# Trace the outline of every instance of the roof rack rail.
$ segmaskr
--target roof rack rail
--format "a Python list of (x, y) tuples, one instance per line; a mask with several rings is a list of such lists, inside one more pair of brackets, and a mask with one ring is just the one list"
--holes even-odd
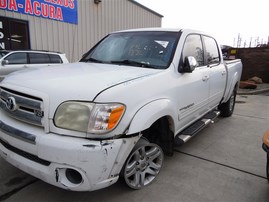
[(35, 51), (46, 52), (50, 52), (54, 53), (63, 54), (62, 52), (56, 51), (45, 50), (31, 49), (23, 49), (11, 50), (7, 50), (1, 49), (0, 51), (10, 51), (8, 52), (15, 51)]

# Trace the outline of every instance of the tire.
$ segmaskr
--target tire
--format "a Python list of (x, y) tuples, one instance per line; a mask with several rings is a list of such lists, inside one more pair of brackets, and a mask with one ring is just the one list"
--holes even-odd
[(234, 110), (236, 97), (236, 89), (234, 89), (232, 93), (232, 94), (227, 102), (221, 104), (218, 109), (220, 110), (222, 118), (223, 117), (228, 117), (232, 115)]
[(125, 164), (123, 168), (123, 172), (122, 174), (127, 185), (128, 186), (133, 189), (140, 189), (152, 183), (156, 178), (160, 171), (162, 167), (164, 156), (162, 149), (156, 144), (151, 143), (142, 137), (135, 146), (127, 159)]

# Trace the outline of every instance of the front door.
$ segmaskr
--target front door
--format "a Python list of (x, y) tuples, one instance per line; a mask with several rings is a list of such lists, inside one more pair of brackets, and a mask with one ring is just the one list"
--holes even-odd
[[(25, 68), (28, 62), (27, 57), (27, 53), (23, 52), (15, 52), (5, 56), (1, 59), (2, 63), (0, 66), (0, 77), (4, 77), (10, 73), (14, 72), (15, 71), (21, 70)], [(2, 62), (5, 61), (5, 63)]]
[(180, 73), (178, 81), (178, 97), (179, 127), (179, 131), (183, 127), (190, 124), (207, 112), (208, 108), (209, 84), (209, 68), (205, 65), (204, 60), (204, 52), (200, 35), (196, 34), (191, 35), (187, 36), (183, 49), (181, 57), (182, 62), (184, 66), (184, 59), (188, 56), (194, 56), (196, 59), (199, 65), (193, 72), (189, 73)]

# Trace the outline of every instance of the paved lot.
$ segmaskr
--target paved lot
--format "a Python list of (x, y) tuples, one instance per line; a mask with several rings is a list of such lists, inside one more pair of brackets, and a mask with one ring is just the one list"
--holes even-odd
[(93, 192), (72, 192), (60, 189), (33, 178), (8, 164), (0, 158), (0, 201), (14, 202), (35, 201), (95, 202), (107, 201), (111, 202), (132, 201), (197, 201), (269, 201), (269, 185), (265, 176), (266, 155), (261, 146), (263, 133), (269, 129), (269, 96), (255, 95), (238, 95), (237, 102), (234, 115), (229, 118), (221, 118), (217, 119), (215, 124), (212, 124), (201, 132), (187, 143), (181, 147), (176, 147), (174, 156), (165, 158), (164, 166), (156, 181), (150, 186), (142, 190), (136, 191), (131, 190), (124, 185), (123, 181), (119, 181), (114, 185), (105, 189)]

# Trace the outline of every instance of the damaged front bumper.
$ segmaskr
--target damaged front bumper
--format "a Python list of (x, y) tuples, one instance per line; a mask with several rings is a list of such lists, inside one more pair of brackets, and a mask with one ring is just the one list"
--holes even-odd
[(46, 134), (40, 129), (21, 131), (12, 127), (7, 123), (1, 121), (0, 134), (0, 155), (10, 163), (16, 167), (50, 184), (66, 189), (76, 191), (91, 191), (103, 188), (111, 185), (117, 181), (122, 167), (133, 147), (139, 139), (139, 136), (133, 136), (133, 137), (99, 141), (73, 137), (62, 136), (50, 133)]

